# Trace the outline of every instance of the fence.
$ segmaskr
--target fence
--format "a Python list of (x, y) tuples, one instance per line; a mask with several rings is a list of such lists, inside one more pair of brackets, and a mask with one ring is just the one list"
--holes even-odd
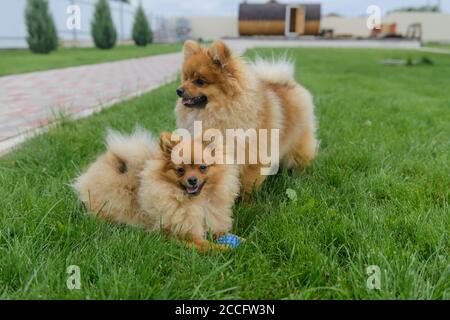
[[(59, 37), (63, 42), (89, 45), (92, 43), (91, 36), (91, 21), (93, 17), (95, 8), (96, 0), (49, 0), (49, 6), (55, 22)], [(27, 0), (2, 0), (0, 3), (0, 48), (27, 48), (26, 38), (27, 33), (24, 14)], [(114, 23), (118, 34), (118, 41), (126, 41), (131, 39), (131, 34), (134, 17), (135, 7), (131, 5), (118, 1), (110, 1), (110, 5)], [(81, 30), (69, 30), (66, 25), (69, 16), (67, 9), (69, 5), (79, 5), (81, 14)]]

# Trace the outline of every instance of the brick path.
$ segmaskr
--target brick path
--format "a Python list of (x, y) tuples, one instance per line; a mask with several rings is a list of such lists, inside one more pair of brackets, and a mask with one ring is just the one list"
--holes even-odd
[[(150, 57), (46, 71), (19, 75), (0, 77), (0, 154), (4, 153), (33, 134), (43, 131), (56, 115), (62, 114), (69, 114), (76, 118), (86, 116), (97, 110), (127, 98), (133, 97), (157, 87), (176, 78), (183, 59), (181, 53), (174, 53)], [(229, 45), (238, 53), (242, 53), (247, 49), (253, 47), (360, 47), (417, 48), (417, 43), (411, 42), (388, 42), (382, 43), (375, 41), (301, 41), (241, 39), (243, 40), (228, 40)]]
[(62, 113), (75, 115), (79, 117), (88, 115), (99, 108), (112, 104), (125, 98), (134, 96), (157, 87), (164, 83), (175, 79), (181, 62), (181, 54), (176, 53), (129, 60), (76, 67), (18, 75), (0, 77), (0, 153), (25, 138), (23, 134), (33, 129), (47, 125), (55, 115)]

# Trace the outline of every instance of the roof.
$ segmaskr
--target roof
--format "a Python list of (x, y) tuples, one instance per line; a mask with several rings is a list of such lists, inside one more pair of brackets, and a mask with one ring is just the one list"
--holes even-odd
[(321, 18), (321, 4), (301, 4), (304, 8), (305, 6), (305, 20), (309, 21), (314, 20), (320, 20)]
[(286, 10), (286, 4), (281, 4), (274, 2), (270, 2), (265, 4), (250, 4), (246, 3), (240, 4), (239, 9), (239, 19), (242, 20), (285, 20)]
[[(263, 4), (250, 4), (245, 2), (239, 5), (239, 20), (285, 20), (286, 16), (286, 10), (287, 4), (282, 4), (273, 1)], [(317, 4), (309, 3), (307, 4), (299, 3), (297, 4), (305, 7), (305, 18), (307, 21), (316, 20), (320, 20), (321, 16), (321, 4)]]

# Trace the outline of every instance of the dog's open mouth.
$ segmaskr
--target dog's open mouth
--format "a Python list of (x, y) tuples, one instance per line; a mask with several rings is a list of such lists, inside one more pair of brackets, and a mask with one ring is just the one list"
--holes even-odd
[(193, 98), (183, 97), (182, 100), (182, 104), (187, 107), (190, 108), (204, 108), (206, 105), (208, 101), (207, 97), (203, 95), (204, 96), (191, 97)]
[(184, 186), (184, 187), (186, 191), (189, 196), (195, 196), (199, 195), (204, 185), (204, 183), (200, 184), (195, 185), (197, 186)]

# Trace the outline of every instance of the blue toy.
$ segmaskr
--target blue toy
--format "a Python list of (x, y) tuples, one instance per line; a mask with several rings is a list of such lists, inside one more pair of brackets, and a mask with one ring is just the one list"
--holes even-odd
[(226, 234), (226, 235), (219, 237), (215, 242), (216, 244), (226, 246), (230, 248), (234, 249), (238, 248), (241, 244), (243, 240), (243, 239), (235, 235), (231, 234)]

